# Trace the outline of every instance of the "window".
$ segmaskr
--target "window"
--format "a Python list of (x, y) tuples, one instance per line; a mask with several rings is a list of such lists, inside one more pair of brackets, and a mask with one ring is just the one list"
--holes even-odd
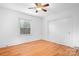
[(25, 35), (31, 34), (31, 30), (30, 21), (29, 21), (25, 19), (20, 19), (20, 34), (27, 34)]

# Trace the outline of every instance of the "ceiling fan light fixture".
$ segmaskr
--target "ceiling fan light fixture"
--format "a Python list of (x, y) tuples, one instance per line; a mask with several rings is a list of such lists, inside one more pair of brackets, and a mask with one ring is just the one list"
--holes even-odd
[(38, 11), (42, 11), (46, 12), (48, 11), (44, 8), (50, 5), (47, 3), (48, 4), (39, 3), (35, 3), (35, 7), (29, 8), (30, 9), (34, 9), (32, 8), (36, 9), (36, 14)]
[(43, 9), (41, 8), (35, 8), (39, 11)]

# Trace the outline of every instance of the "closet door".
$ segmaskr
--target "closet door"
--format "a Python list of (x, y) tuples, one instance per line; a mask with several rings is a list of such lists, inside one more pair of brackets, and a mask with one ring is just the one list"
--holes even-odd
[(64, 18), (66, 19), (62, 19), (51, 21), (48, 22), (48, 39), (54, 42), (65, 45), (72, 46), (73, 42), (72, 38), (73, 28), (73, 19), (71, 18)]

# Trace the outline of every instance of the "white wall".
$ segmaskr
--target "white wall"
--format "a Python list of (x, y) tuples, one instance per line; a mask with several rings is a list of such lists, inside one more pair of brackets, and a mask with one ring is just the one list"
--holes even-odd
[[(8, 9), (0, 7), (0, 47), (5, 47), (9, 45), (22, 44), (20, 43), (28, 42), (34, 40), (44, 39), (49, 41), (56, 42), (60, 44), (66, 45), (74, 47), (77, 46), (75, 47), (79, 47), (79, 10), (78, 12), (79, 9), (69, 10), (64, 11), (54, 14), (53, 13), (44, 18), (44, 19), (37, 17), (25, 14), (24, 13), (15, 11)], [(59, 39), (61, 40), (55, 39), (50, 38), (49, 40), (48, 22), (50, 22), (54, 20), (59, 20), (63, 19), (61, 20), (66, 19), (71, 19), (72, 21), (72, 28), (71, 32), (72, 30), (71, 35), (72, 39), (70, 40), (66, 39), (68, 40), (63, 40)], [(30, 32), (32, 32), (30, 36), (20, 35), (19, 26), (19, 18), (22, 18), (31, 20), (31, 24), (32, 30), (31, 28), (32, 31)], [(65, 25), (66, 27), (69, 25)], [(68, 43), (69, 44), (66, 43), (67, 41)]]
[[(31, 41), (36, 40), (37, 40), (41, 39), (41, 35), (42, 29), (41, 30), (42, 23), (41, 18), (40, 18), (33, 16), (29, 15), (19, 12), (15, 11), (0, 7), (0, 47), (6, 47), (6, 46), (18, 44)], [(19, 21), (19, 18), (22, 18), (32, 20), (30, 21), (31, 23), (31, 35), (29, 36), (24, 35), (20, 35)]]
[[(52, 15), (50, 15), (44, 19), (43, 23), (44, 22), (44, 26), (43, 26), (43, 39), (49, 40), (48, 41), (52, 41), (52, 42), (55, 42), (60, 44), (67, 45), (67, 46), (71, 46), (71, 47), (79, 47), (79, 12), (78, 9), (74, 9), (74, 10), (68, 10), (63, 12), (63, 11), (57, 14), (52, 14)], [(63, 28), (62, 27), (59, 27), (56, 30), (58, 30), (62, 28), (64, 30), (63, 28), (65, 28), (66, 31), (68, 29), (68, 30), (71, 30), (70, 37), (71, 39), (67, 39), (65, 36), (64, 39), (62, 40), (62, 38), (58, 40), (57, 38), (54, 38), (54, 39), (53, 38), (49, 38), (49, 35), (51, 35), (52, 36), (52, 34), (49, 34), (48, 22), (51, 22), (52, 21), (52, 22), (55, 22), (55, 19), (56, 21), (59, 21), (59, 20), (70, 19), (72, 20), (72, 24), (69, 25), (72, 25), (72, 29), (69, 28), (65, 28), (65, 27), (69, 27), (68, 24), (67, 25), (65, 25), (65, 27), (63, 27)], [(54, 24), (56, 26), (57, 24)], [(69, 21), (68, 21), (69, 22)], [(63, 25), (62, 26), (63, 26)]]

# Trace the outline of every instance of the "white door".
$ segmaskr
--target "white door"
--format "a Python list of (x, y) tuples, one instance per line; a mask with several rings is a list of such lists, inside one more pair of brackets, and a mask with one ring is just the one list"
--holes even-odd
[(70, 18), (65, 18), (67, 19), (63, 19), (54, 21), (49, 21), (48, 24), (48, 29), (49, 27), (48, 32), (48, 39), (55, 42), (66, 45), (71, 46), (73, 43), (72, 37), (73, 29), (73, 20)]

